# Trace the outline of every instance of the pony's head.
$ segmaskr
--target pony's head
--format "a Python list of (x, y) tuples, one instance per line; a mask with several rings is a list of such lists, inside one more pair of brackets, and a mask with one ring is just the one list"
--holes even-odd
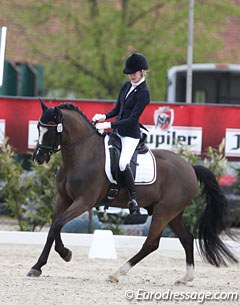
[(38, 128), (38, 141), (35, 150), (33, 154), (33, 160), (38, 164), (42, 164), (49, 161), (52, 153), (59, 151), (59, 146), (61, 143), (61, 136), (63, 129), (62, 120), (63, 122), (63, 115), (59, 107), (50, 107), (52, 108), (47, 107), (41, 99), (40, 100), (42, 110), (42, 114), (39, 120), (37, 128)]

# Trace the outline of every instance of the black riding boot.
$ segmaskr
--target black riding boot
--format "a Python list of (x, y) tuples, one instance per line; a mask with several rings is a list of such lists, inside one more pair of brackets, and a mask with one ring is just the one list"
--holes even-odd
[(125, 171), (123, 171), (123, 173), (125, 181), (128, 191), (130, 200), (128, 205), (130, 213), (130, 214), (134, 215), (138, 215), (140, 214), (140, 210), (136, 199), (136, 192), (134, 182), (134, 178), (132, 172), (132, 171), (129, 165), (127, 165)]

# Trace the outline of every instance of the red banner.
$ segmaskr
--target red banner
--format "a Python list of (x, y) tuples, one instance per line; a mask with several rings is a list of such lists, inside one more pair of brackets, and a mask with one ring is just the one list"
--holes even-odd
[[(233, 160), (239, 160), (240, 156), (240, 106), (214, 105), (190, 104), (192, 105), (181, 104), (151, 103), (144, 112), (141, 118), (141, 123), (148, 126), (149, 130), (148, 143), (151, 148), (170, 148), (178, 143), (189, 146), (195, 153), (200, 153), (210, 146), (217, 148), (224, 137), (226, 140), (226, 156)], [(38, 121), (42, 111), (40, 105), (39, 100), (34, 98), (12, 98), (0, 97), (0, 144), (3, 139), (3, 134), (9, 138), (9, 143), (15, 148), (18, 153), (25, 153), (29, 151), (29, 126), (34, 127), (34, 123), (30, 126), (29, 121)], [(105, 113), (114, 107), (114, 101), (84, 100), (55, 100), (51, 102), (46, 100), (47, 106), (55, 106), (65, 102), (69, 102), (73, 103), (81, 109), (90, 120), (95, 113)]]

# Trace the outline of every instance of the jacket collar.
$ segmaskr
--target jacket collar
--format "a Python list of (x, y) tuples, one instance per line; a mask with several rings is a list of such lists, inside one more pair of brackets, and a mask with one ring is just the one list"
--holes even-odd
[[(137, 85), (133, 91), (137, 89), (138, 90), (146, 87), (146, 80), (145, 80), (142, 82), (138, 85)], [(130, 89), (132, 85), (130, 81), (128, 82), (128, 86), (126, 86), (126, 91), (127, 93)]]
[[(131, 91), (125, 100), (129, 100), (128, 99), (133, 97), (135, 93), (141, 89), (142, 89), (146, 87), (146, 81), (141, 82), (136, 88), (135, 88)], [(132, 85), (130, 81), (128, 86), (127, 87), (127, 91), (126, 89), (125, 95), (125, 97), (127, 93), (130, 89)]]
[(143, 82), (138, 85), (135, 89), (142, 89), (146, 87), (146, 80), (143, 81)]
[(136, 87), (140, 85), (141, 83), (145, 81), (145, 77), (144, 76), (136, 83), (131, 82), (132, 86)]

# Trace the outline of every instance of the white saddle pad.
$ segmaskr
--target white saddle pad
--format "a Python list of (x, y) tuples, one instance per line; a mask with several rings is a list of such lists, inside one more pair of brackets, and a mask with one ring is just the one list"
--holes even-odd
[[(156, 163), (155, 158), (151, 151), (150, 150), (145, 154), (138, 154), (137, 159), (136, 173), (135, 182), (136, 185), (140, 185), (151, 184), (155, 182), (156, 180)], [(113, 178), (111, 173), (110, 164), (110, 154), (108, 145), (109, 137), (110, 136), (106, 135), (104, 140), (105, 146), (105, 157), (106, 155), (105, 164), (105, 171), (108, 178), (111, 183), (117, 183)]]

